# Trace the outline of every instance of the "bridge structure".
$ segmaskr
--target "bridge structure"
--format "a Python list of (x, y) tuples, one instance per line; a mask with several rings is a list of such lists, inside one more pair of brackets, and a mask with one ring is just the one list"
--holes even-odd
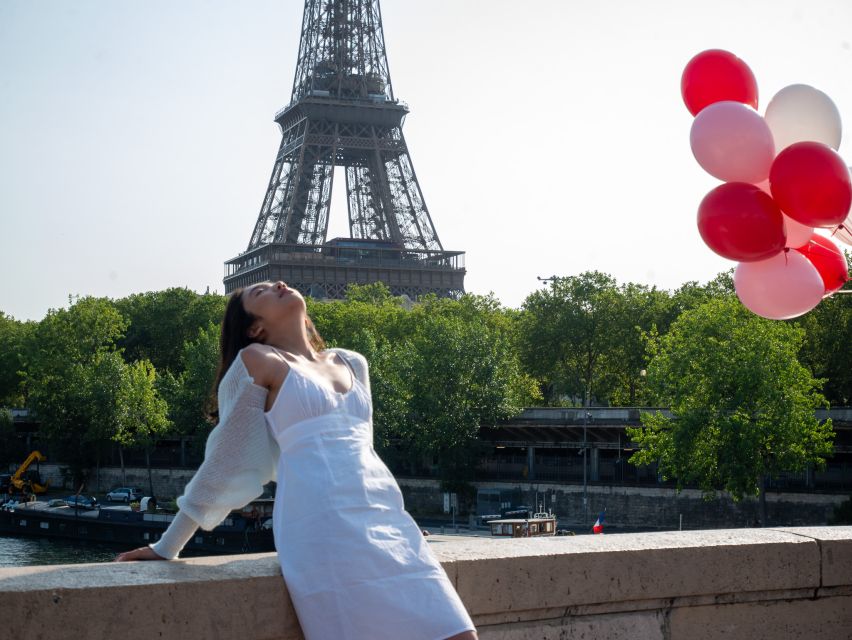
[[(484, 479), (520, 479), (534, 481), (583, 482), (584, 473), (587, 481), (593, 483), (665, 484), (658, 476), (655, 466), (637, 467), (627, 462), (637, 448), (627, 433), (628, 428), (641, 426), (641, 413), (658, 412), (671, 417), (668, 408), (626, 407), (534, 407), (524, 409), (519, 415), (492, 426), (482, 426), (479, 438), (493, 446), (491, 454), (487, 456), (479, 470), (478, 476)], [(821, 420), (831, 418), (836, 435), (833, 455), (824, 470), (786, 473), (771, 480), (769, 489), (824, 489), (831, 490), (852, 488), (852, 406), (817, 410), (815, 415)]]

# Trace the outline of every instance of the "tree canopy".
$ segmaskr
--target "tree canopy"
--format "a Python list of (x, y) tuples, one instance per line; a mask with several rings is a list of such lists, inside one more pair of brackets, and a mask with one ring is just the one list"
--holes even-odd
[(720, 297), (685, 312), (672, 324), (670, 331), (651, 346), (652, 358), (648, 366), (648, 385), (664, 407), (670, 407), (672, 418), (655, 411), (641, 414), (643, 427), (627, 431), (640, 448), (629, 460), (635, 464), (656, 464), (664, 478), (676, 480), (678, 487), (695, 484), (708, 493), (723, 489), (736, 498), (760, 494), (764, 477), (786, 470), (801, 470), (810, 465), (819, 467), (832, 450), (833, 433), (830, 421), (818, 422), (814, 410), (828, 405), (820, 390), (821, 384), (796, 357), (804, 339), (804, 331), (793, 324), (766, 320), (749, 313), (734, 297)]

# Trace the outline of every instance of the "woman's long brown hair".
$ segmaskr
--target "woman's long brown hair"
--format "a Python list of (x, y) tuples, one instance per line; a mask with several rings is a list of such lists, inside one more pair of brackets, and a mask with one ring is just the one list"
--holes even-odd
[[(227, 303), (221, 326), (220, 343), (220, 359), (213, 387), (209, 396), (206, 409), (209, 419), (214, 423), (218, 422), (218, 389), (221, 381), (236, 358), (239, 351), (249, 345), (260, 341), (248, 336), (248, 332), (256, 317), (245, 310), (241, 300), (245, 289), (240, 287), (232, 293)], [(306, 315), (306, 327), (310, 344), (317, 352), (326, 349), (326, 344), (316, 329), (310, 317)]]

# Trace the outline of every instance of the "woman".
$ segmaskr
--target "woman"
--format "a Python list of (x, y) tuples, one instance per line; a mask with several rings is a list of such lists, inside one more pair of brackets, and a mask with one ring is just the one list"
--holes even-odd
[(473, 623), (417, 525), (405, 510), (398, 484), (372, 448), (372, 410), (367, 363), (363, 355), (343, 349), (327, 349), (307, 316), (304, 297), (281, 282), (263, 282), (235, 292), (229, 300), (222, 326), (220, 371), (217, 379), (219, 422), (208, 438), (204, 462), (177, 501), (181, 510), (158, 542), (117, 556), (117, 561), (174, 559), (199, 526), (210, 531), (230, 512), (260, 495), (266, 481), (278, 481), (272, 526), (282, 572), (307, 640), (354, 639), (477, 640)]

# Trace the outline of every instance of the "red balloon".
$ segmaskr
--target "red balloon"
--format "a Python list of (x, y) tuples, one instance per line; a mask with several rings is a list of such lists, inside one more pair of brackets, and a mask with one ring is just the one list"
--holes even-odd
[(817, 234), (813, 234), (808, 244), (795, 250), (801, 253), (812, 263), (819, 273), (825, 286), (825, 294), (829, 295), (843, 287), (848, 278), (848, 267), (845, 258), (837, 246), (830, 240)]
[(785, 214), (803, 224), (813, 227), (828, 227), (837, 225), (843, 222), (852, 205), (852, 182), (849, 171), (840, 155), (824, 143), (806, 141), (793, 144), (781, 151), (775, 159), (770, 170), (770, 185), (772, 196)]
[(756, 109), (758, 105), (758, 91), (756, 79), (750, 68), (740, 59), (730, 52), (716, 49), (700, 52), (687, 63), (681, 78), (681, 91), (684, 102), (693, 116), (710, 104), (725, 100), (740, 102), (751, 106)]
[(750, 262), (764, 260), (783, 250), (786, 243), (786, 234), (781, 211), (770, 196), (754, 185), (740, 182), (732, 182), (718, 186), (707, 194), (700, 204), (698, 212), (698, 226), (701, 237), (712, 250), (723, 257), (740, 262)]

